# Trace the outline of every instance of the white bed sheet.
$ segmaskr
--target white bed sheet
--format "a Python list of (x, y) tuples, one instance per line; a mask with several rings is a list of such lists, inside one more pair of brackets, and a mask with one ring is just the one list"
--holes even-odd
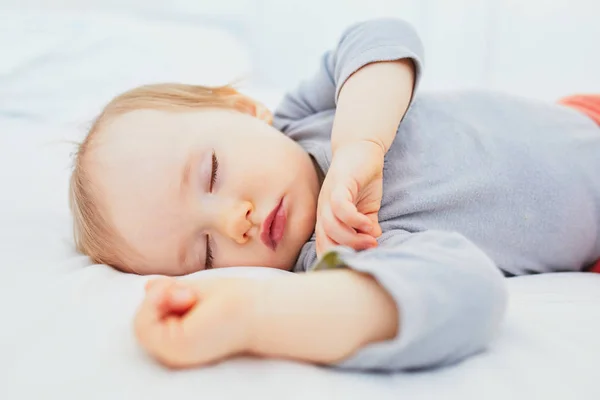
[[(2, 261), (0, 284), (0, 399), (221, 399), (470, 399), (600, 399), (600, 274), (556, 274), (510, 279), (511, 301), (505, 325), (489, 350), (456, 366), (435, 371), (386, 375), (349, 373), (284, 361), (239, 359), (208, 368), (174, 372), (158, 366), (138, 348), (132, 335), (131, 321), (147, 278), (119, 273), (105, 266), (91, 265), (87, 258), (74, 253), (66, 197), (71, 147), (61, 141), (80, 138), (86, 122), (111, 95), (131, 85), (156, 80), (172, 79), (210, 83), (227, 80), (248, 68), (243, 49), (226, 33), (204, 28), (118, 19), (92, 19), (82, 28), (77, 17), (0, 13), (0, 46), (5, 54), (0, 60), (0, 254)], [(212, 58), (192, 56), (184, 47), (172, 45), (191, 37), (204, 55), (211, 54)], [(77, 31), (77, 46), (68, 37)], [(150, 34), (153, 45), (144, 47)], [(113, 37), (105, 42), (97, 38)]]

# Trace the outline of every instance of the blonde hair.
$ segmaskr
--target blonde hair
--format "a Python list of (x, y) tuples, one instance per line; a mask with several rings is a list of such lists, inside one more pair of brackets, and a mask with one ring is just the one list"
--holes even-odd
[(86, 137), (78, 146), (74, 159), (74, 165), (70, 180), (69, 199), (70, 207), (73, 217), (73, 231), (76, 249), (91, 258), (95, 263), (106, 264), (122, 270), (133, 270), (124, 252), (125, 243), (117, 234), (99, 207), (97, 190), (91, 181), (87, 168), (88, 155), (93, 147), (97, 134), (106, 123), (115, 117), (135, 110), (148, 109), (173, 110), (174, 111), (213, 107), (222, 108), (239, 109), (246, 106), (244, 99), (231, 85), (211, 87), (171, 83), (140, 86), (121, 94), (108, 103), (93, 123)]

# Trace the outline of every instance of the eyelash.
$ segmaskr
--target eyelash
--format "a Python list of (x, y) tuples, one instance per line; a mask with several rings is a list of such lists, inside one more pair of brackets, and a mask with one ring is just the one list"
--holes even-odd
[(213, 150), (212, 157), (212, 170), (209, 190), (212, 192), (214, 186), (216, 182), (219, 164), (218, 160), (214, 151)]
[(206, 252), (205, 269), (212, 269), (213, 261), (213, 257), (211, 248), (210, 244), (211, 240), (209, 235), (207, 235), (206, 240)]
[[(209, 191), (212, 192), (217, 179), (218, 169), (219, 165), (218, 160), (214, 151), (212, 153), (212, 171), (210, 180)], [(206, 240), (206, 252), (205, 269), (211, 269), (213, 262), (213, 257), (210, 243), (211, 243), (210, 237), (211, 236), (207, 235)]]

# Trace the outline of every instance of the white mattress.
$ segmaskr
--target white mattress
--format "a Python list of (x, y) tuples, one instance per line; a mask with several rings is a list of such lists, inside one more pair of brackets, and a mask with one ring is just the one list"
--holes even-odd
[[(162, 399), (366, 399), (600, 399), (600, 274), (556, 274), (510, 279), (511, 301), (506, 323), (489, 350), (458, 365), (437, 371), (386, 375), (347, 373), (290, 362), (244, 359), (232, 360), (210, 368), (174, 372), (155, 364), (136, 345), (131, 330), (132, 316), (143, 292), (144, 277), (122, 274), (105, 266), (95, 265), (73, 251), (67, 202), (67, 181), (72, 148), (65, 141), (80, 138), (88, 120), (113, 93), (134, 84), (159, 80), (182, 80), (206, 83), (223, 82), (244, 73), (249, 65), (242, 47), (230, 36), (217, 30), (200, 27), (158, 24), (107, 17), (80, 19), (74, 16), (0, 13), (0, 180), (0, 254), (2, 261), (0, 284), (0, 399)], [(260, 277), (261, 270), (245, 269), (245, 273)]]

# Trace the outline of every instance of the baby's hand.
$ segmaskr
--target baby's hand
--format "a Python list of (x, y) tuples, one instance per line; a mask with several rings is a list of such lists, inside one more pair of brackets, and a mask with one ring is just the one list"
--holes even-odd
[(319, 195), (316, 228), (316, 238), (317, 254), (320, 255), (329, 248), (338, 245), (346, 245), (358, 251), (377, 246), (376, 238), (381, 235), (381, 229), (378, 222), (378, 212), (381, 206), (383, 179), (383, 169), (384, 153), (380, 147), (373, 142), (363, 141), (357, 141), (345, 145), (336, 150)]
[(257, 293), (259, 282), (255, 280), (235, 279), (205, 279), (194, 281), (180, 281), (167, 278), (149, 281), (146, 287), (146, 296), (137, 312), (135, 319), (135, 334), (140, 344), (149, 354), (168, 367), (179, 368), (213, 363), (233, 355), (244, 353), (248, 349), (250, 338), (249, 328), (254, 294)]

